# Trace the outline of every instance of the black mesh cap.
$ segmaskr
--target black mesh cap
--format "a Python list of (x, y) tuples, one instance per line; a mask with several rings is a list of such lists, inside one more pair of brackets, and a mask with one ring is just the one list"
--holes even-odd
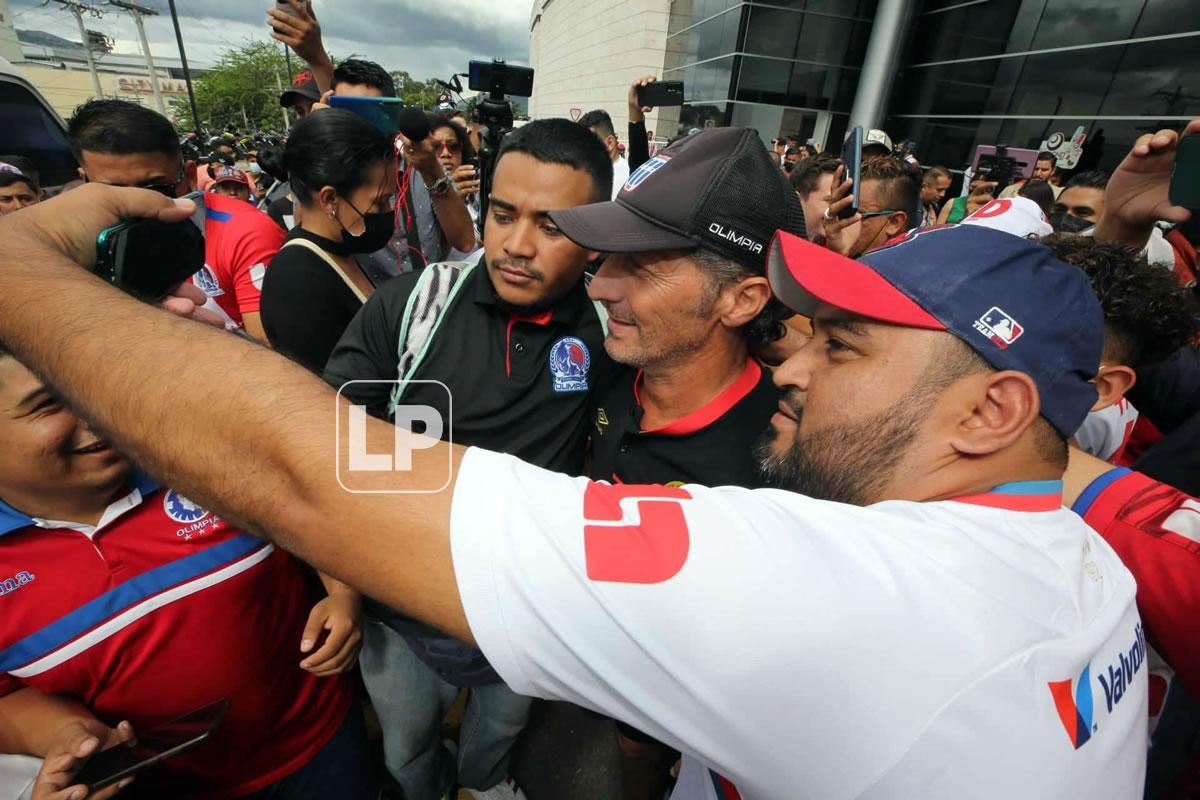
[(777, 229), (805, 238), (804, 214), (798, 197), (773, 156), (768, 153), (755, 131), (741, 127), (703, 130), (684, 138), (646, 162), (631, 174), (614, 201), (549, 212), (552, 219), (571, 240), (588, 249), (606, 252), (645, 252), (703, 247), (764, 274), (768, 246)]

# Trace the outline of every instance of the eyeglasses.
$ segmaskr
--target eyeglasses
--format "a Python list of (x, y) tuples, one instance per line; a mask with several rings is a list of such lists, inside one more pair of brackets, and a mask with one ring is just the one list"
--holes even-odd
[(883, 210), (863, 212), (860, 212), (860, 218), (865, 219), (875, 217), (891, 215), (892, 214), (897, 213), (901, 210), (895, 209), (883, 209)]
[(458, 153), (462, 150), (462, 145), (457, 139), (450, 139), (448, 140), (435, 140), (434, 145), (435, 152), (440, 152), (443, 150), (453, 154)]
[[(134, 184), (131, 188), (139, 188), (154, 191), (164, 195), (169, 198), (175, 198), (176, 194), (177, 186), (185, 180), (186, 174), (184, 165), (181, 163), (177, 177), (173, 182), (167, 183), (150, 183)], [(106, 184), (114, 186), (125, 186), (122, 184)], [(85, 177), (85, 182), (92, 182)]]

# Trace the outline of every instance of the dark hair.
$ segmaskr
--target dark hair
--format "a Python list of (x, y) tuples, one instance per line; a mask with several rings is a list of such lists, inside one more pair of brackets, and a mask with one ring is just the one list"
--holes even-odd
[[(705, 275), (707, 302), (715, 301), (721, 290), (727, 286), (750, 277), (762, 276), (762, 272), (750, 268), (705, 248), (698, 248), (686, 254)], [(739, 329), (751, 349), (763, 347), (781, 338), (784, 332), (782, 322), (795, 314), (788, 309), (772, 294), (758, 315)]]
[(829, 153), (820, 153), (796, 164), (790, 175), (789, 179), (794, 189), (802, 196), (806, 197), (815, 191), (822, 175), (835, 173), (840, 165), (840, 161), (836, 155)]
[(1148, 263), (1134, 247), (1117, 243), (1100, 243), (1089, 237), (1067, 234), (1053, 234), (1042, 239), (1058, 259), (1079, 266), (1087, 275), (1104, 311), (1105, 321), (1105, 357), (1138, 370), (1163, 360), (1189, 343), (1197, 335), (1197, 321), (1189, 308), (1187, 292), (1180, 287), (1170, 271)]
[(171, 122), (159, 113), (135, 103), (119, 100), (90, 100), (77, 107), (68, 124), (68, 141), (71, 151), (81, 164), (83, 151), (120, 155), (150, 153), (158, 153), (177, 157), (181, 152), (178, 136)]
[(579, 125), (587, 129), (595, 129), (597, 133), (604, 137), (615, 135), (615, 130), (611, 117), (608, 112), (602, 109), (597, 109), (588, 112), (581, 117), (578, 121)]
[(283, 164), (283, 147), (274, 145), (263, 145), (257, 152), (257, 162), (265, 173), (275, 180), (282, 182), (287, 181), (287, 172)]
[(460, 125), (452, 121), (452, 114), (440, 113), (427, 114), (431, 134), (436, 130), (445, 128), (453, 130), (460, 146), (464, 163), (468, 160), (476, 156), (476, 152), (471, 142), (468, 132)]
[(874, 180), (879, 182), (881, 199), (885, 207), (905, 212), (908, 216), (907, 225), (913, 227), (920, 223), (920, 217), (916, 215), (920, 207), (920, 190), (919, 169), (915, 170), (894, 154), (871, 156), (863, 160), (861, 168), (861, 177), (863, 181)]
[(362, 117), (344, 109), (327, 109), (304, 117), (292, 128), (283, 153), (283, 165), (290, 181), (293, 194), (301, 204), (309, 204), (314, 192), (327, 185), (333, 187), (342, 197), (367, 184), (372, 166), (392, 157), (392, 139)]
[(1101, 170), (1091, 170), (1078, 173), (1069, 180), (1064, 188), (1083, 187), (1090, 188), (1105, 189), (1110, 176), (1108, 172)]
[(1039, 151), (1035, 159), (1035, 163), (1038, 161), (1044, 161), (1048, 160), (1054, 162), (1057, 167), (1057, 159), (1055, 153), (1048, 151)]
[(352, 58), (343, 61), (335, 69), (333, 75), (333, 84), (346, 83), (351, 85), (372, 87), (381, 90), (386, 97), (397, 97), (394, 82), (388, 72), (375, 62)]
[[(23, 156), (12, 154), (14, 155), (0, 155), (0, 163), (5, 163), (17, 169), (27, 178), (26, 182), (31, 184), (35, 189), (40, 187), (40, 174), (34, 162), (30, 159)], [(10, 173), (0, 173), (0, 175), (7, 174), (15, 180), (21, 180)]]
[(526, 154), (541, 162), (564, 165), (587, 172), (592, 180), (592, 202), (608, 201), (611, 197), (612, 183), (612, 162), (602, 142), (584, 126), (563, 118), (551, 118), (532, 121), (506, 136), (501, 144), (496, 164), (507, 154), (511, 152)]
[(1052, 213), (1055, 197), (1052, 187), (1046, 181), (1029, 179), (1023, 182), (1017, 190), (1018, 196), (1028, 198), (1037, 204), (1044, 214), (1048, 216)]

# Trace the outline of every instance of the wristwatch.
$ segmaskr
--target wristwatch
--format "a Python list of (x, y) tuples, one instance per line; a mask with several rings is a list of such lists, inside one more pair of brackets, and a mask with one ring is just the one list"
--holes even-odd
[(427, 186), (429, 193), (433, 196), (442, 196), (448, 193), (452, 186), (452, 181), (448, 175), (444, 175), (432, 184)]

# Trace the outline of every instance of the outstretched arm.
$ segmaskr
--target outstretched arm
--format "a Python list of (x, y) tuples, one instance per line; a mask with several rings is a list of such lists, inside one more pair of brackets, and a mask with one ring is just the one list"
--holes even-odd
[[(334, 392), (318, 378), (267, 349), (133, 300), (78, 267), (94, 262), (96, 233), (121, 218), (148, 217), (180, 222), (191, 211), (190, 201), (175, 203), (151, 191), (91, 185), (0, 219), (0, 338), (16, 356), (59, 388), (81, 413), (108, 433), (124, 452), (176, 488), (287, 549), (315, 567), (369, 595), (469, 642), (471, 636), (458, 594), (450, 552), (449, 527), (452, 480), (443, 492), (430, 494), (350, 494), (337, 480)], [(449, 460), (454, 474), (462, 452), (441, 443), (414, 452), (411, 472), (377, 474), (390, 490), (442, 484)], [(366, 425), (367, 453), (392, 452), (394, 426), (368, 418)]]

